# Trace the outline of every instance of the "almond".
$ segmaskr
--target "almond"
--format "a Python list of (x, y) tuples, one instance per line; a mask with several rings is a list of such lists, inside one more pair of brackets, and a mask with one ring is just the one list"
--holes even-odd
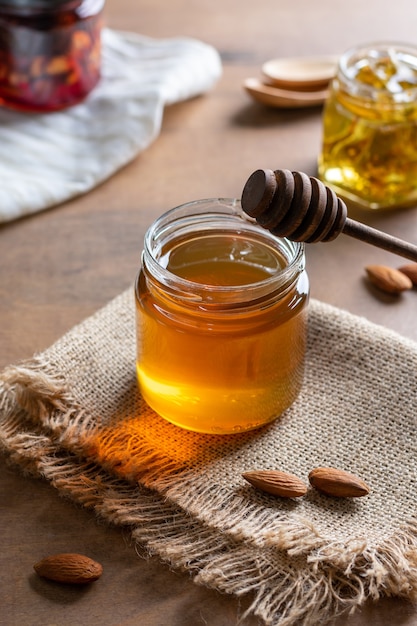
[(328, 495), (339, 497), (358, 497), (367, 495), (370, 490), (364, 481), (358, 477), (346, 471), (330, 467), (318, 467), (310, 471), (309, 478), (310, 484), (318, 490)]
[(253, 470), (242, 474), (243, 478), (249, 482), (255, 488), (270, 494), (286, 498), (300, 497), (306, 494), (307, 490), (306, 484), (296, 476), (282, 471), (274, 470)]
[(411, 279), (402, 272), (396, 269), (381, 265), (373, 265), (365, 267), (369, 280), (380, 289), (388, 293), (394, 294), (398, 294), (413, 287)]
[(417, 263), (412, 263), (410, 264), (404, 265), (398, 268), (399, 271), (404, 274), (410, 279), (414, 286), (417, 286)]
[(73, 553), (62, 553), (49, 556), (43, 559), (34, 565), (35, 570), (38, 575), (47, 579), (62, 583), (77, 584), (85, 584), (90, 583), (96, 580), (101, 576), (103, 569), (101, 564), (84, 555)]

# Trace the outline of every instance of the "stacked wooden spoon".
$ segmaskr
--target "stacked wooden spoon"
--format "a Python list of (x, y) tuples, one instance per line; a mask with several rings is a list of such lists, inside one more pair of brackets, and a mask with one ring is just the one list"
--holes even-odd
[(327, 97), (329, 83), (335, 74), (337, 65), (337, 57), (331, 56), (324, 56), (320, 57), (300, 57), (275, 59), (265, 62), (262, 66), (262, 79), (247, 78), (243, 84), (245, 90), (256, 100), (267, 106), (285, 108), (318, 106), (323, 103)]

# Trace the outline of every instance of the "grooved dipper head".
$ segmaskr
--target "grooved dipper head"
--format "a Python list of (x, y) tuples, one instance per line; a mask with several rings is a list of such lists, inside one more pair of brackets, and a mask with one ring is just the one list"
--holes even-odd
[(292, 172), (288, 170), (267, 170), (259, 169), (252, 173), (244, 187), (241, 200), (242, 209), (262, 226), (278, 236), (286, 237), (295, 241), (311, 242), (324, 241), (330, 241), (343, 231), (347, 216), (347, 209), (345, 203), (329, 188), (316, 178), (308, 176), (301, 172)]

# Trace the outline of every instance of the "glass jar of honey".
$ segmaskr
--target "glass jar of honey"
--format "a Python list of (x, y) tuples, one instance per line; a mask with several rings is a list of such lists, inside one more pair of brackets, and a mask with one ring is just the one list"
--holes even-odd
[(82, 101), (98, 82), (100, 77), (100, 55), (103, 0), (0, 0), (0, 104), (23, 111), (34, 112), (47, 112), (65, 108)]
[(393, 43), (378, 43), (372, 45), (360, 46), (347, 51), (340, 59), (337, 74), (331, 86), (329, 98), (325, 104), (323, 115), (323, 143), (319, 163), (319, 177), (347, 200), (365, 208), (374, 209), (401, 207), (417, 203), (417, 47)]
[(242, 211), (239, 201), (228, 199), (207, 199), (185, 204), (164, 214), (152, 224), (145, 236), (141, 268), (136, 281), (137, 357), (137, 376), (143, 398), (158, 414), (174, 424), (193, 431), (215, 434), (236, 433), (256, 428), (273, 420), (293, 403), (301, 389), (305, 352), (309, 285), (306, 270), (303, 244), (280, 238), (261, 228)]

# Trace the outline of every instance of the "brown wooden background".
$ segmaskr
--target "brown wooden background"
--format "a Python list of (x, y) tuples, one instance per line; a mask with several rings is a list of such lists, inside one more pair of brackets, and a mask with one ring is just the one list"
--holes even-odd
[[(155, 143), (126, 167), (90, 193), (51, 210), (0, 227), (0, 367), (14, 363), (48, 347), (57, 338), (131, 284), (137, 272), (144, 231), (160, 213), (183, 202), (211, 196), (238, 196), (249, 174), (257, 167), (298, 169), (314, 176), (321, 135), (321, 108), (295, 111), (268, 110), (252, 102), (242, 88), (243, 78), (259, 75), (261, 63), (272, 57), (340, 53), (355, 43), (386, 39), (417, 43), (417, 5), (414, 0), (379, 1), (299, 0), (108, 0), (105, 12), (108, 27), (130, 30), (154, 37), (192, 36), (215, 46), (223, 56), (224, 74), (217, 86), (207, 95), (165, 110), (162, 133)], [(0, 624), (7, 626), (79, 625), (122, 626), (230, 626), (236, 619), (239, 602), (194, 585), (186, 575), (171, 572), (155, 560), (138, 559), (127, 533), (106, 526), (59, 497), (48, 485), (21, 477), (2, 463), (0, 475), (0, 539)], [(399, 258), (343, 236), (333, 243), (309, 246), (307, 254), (312, 296), (365, 317), (417, 340), (417, 291), (409, 292), (399, 299), (376, 294), (364, 281), (364, 265), (379, 262), (397, 266)], [(79, 551), (94, 555), (106, 568), (100, 583), (85, 592), (43, 584), (32, 572), (32, 564), (46, 554), (60, 551)], [(356, 616), (339, 620), (336, 626), (417, 626), (417, 611), (407, 602), (386, 599), (375, 605), (370, 603)], [(417, 242), (417, 209), (353, 216), (397, 236)]]

